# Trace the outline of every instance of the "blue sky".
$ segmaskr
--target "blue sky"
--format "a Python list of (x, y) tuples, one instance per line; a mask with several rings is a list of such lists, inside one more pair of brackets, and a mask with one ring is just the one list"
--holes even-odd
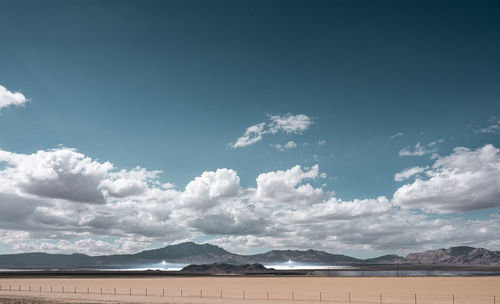
[[(366, 256), (395, 251), (402, 252), (463, 244), (500, 249), (500, 239), (490, 234), (462, 236), (461, 225), (500, 226), (499, 200), (500, 50), (500, 5), (491, 1), (205, 1), (3, 1), (0, 5), (0, 85), (5, 89), (0, 106), (0, 177), (6, 181), (0, 189), (5, 207), (22, 202), (27, 206), (16, 224), (3, 223), (0, 252), (44, 250), (54, 252), (69, 252), (85, 249), (90, 254), (133, 251), (184, 240), (207, 240), (238, 252), (256, 252), (271, 248), (314, 248)], [(406, 225), (432, 222), (442, 234), (426, 240), (427, 231), (412, 228), (404, 240), (391, 236)], [(262, 124), (262, 140), (245, 146), (233, 146), (249, 127)], [(274, 189), (288, 189), (281, 194), (262, 190), (256, 179), (262, 174), (275, 172), (265, 180)], [(379, 227), (374, 224), (388, 218), (401, 220), (401, 227)], [(438, 195), (435, 189), (459, 187), (455, 197)], [(369, 232), (353, 225), (358, 222), (374, 223)], [(21, 106), (11, 103), (15, 92), (22, 93)], [(126, 215), (109, 210), (120, 207), (130, 211)], [(139, 214), (147, 221), (126, 222)], [(196, 190), (188, 191), (187, 184), (198, 181)], [(25, 248), (9, 239), (25, 239)], [(150, 212), (161, 212), (165, 218), (156, 218)], [(76, 190), (70, 187), (79, 181), (83, 185)], [(87, 164), (98, 171), (80, 169)], [(282, 218), (288, 216), (290, 232)], [(79, 211), (70, 214), (61, 207)], [(463, 180), (468, 173), (477, 178)], [(75, 191), (86, 199), (75, 199)], [(299, 223), (308, 218), (309, 227)], [(113, 168), (101, 168), (108, 161)], [(438, 183), (442, 176), (449, 184)], [(352, 232), (359, 237), (346, 238)]]

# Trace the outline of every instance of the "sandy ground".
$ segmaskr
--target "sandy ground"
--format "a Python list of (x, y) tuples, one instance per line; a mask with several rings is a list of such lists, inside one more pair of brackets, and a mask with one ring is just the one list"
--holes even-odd
[(186, 278), (166, 277), (164, 278), (0, 278), (0, 303), (65, 303), (208, 303), (219, 304), (294, 303), (355, 303), (390, 304), (394, 303), (423, 304), (445, 303), (450, 304), (483, 303), (500, 304), (500, 277), (379, 277), (348, 278), (330, 277), (190, 277)]

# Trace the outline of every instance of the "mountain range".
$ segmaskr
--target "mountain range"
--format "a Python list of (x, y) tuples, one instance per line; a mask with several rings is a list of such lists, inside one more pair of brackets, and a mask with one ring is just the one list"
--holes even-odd
[(435, 265), (460, 266), (500, 266), (500, 251), (491, 251), (481, 248), (463, 246), (412, 253), (404, 257), (396, 255), (389, 255), (368, 259), (360, 259), (340, 254), (332, 254), (324, 251), (310, 250), (305, 251), (295, 250), (274, 250), (264, 253), (252, 255), (240, 255), (229, 252), (220, 247), (209, 244), (198, 244), (191, 242), (186, 242), (181, 244), (171, 245), (157, 249), (144, 251), (134, 254), (130, 254), (99, 256), (90, 256), (83, 254), (68, 254), (26, 253), (0, 255), (0, 268), (8, 269), (17, 268), (28, 269), (67, 268), (129, 268), (138, 267), (142, 268), (160, 264), (164, 261), (174, 264), (199, 264), (222, 263), (238, 265), (259, 263), (264, 264), (285, 263), (289, 261), (311, 265), (339, 265), (384, 264)]

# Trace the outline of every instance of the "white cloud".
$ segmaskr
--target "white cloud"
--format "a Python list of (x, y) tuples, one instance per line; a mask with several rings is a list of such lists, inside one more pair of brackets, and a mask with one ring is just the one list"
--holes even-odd
[(266, 127), (266, 123), (261, 123), (254, 125), (247, 128), (243, 136), (237, 139), (235, 143), (230, 145), (232, 148), (236, 148), (248, 146), (253, 144), (261, 140), (262, 140), (262, 136), (269, 132), (264, 128)]
[(101, 163), (71, 149), (65, 148), (46, 151), (38, 151), (32, 155), (18, 154), (0, 150), (0, 162), (5, 162), (8, 166), (0, 172), (0, 179), (3, 184), (0, 188), (15, 190), (23, 195), (41, 198), (63, 199), (69, 201), (96, 204), (101, 204), (106, 202), (105, 196), (118, 197), (125, 197), (140, 194), (148, 188), (147, 182), (157, 176), (158, 171), (149, 172), (144, 169), (139, 168), (129, 171), (125, 170), (115, 171), (113, 166), (110, 162)]
[(48, 151), (39, 151), (31, 155), (17, 154), (0, 150), (0, 162), (7, 162), (7, 168), (0, 172), (0, 179), (11, 188), (25, 194), (44, 198), (57, 198), (80, 202), (93, 203), (104, 203), (104, 196), (102, 192), (99, 188), (99, 184), (104, 180), (113, 167), (110, 163), (98, 163), (71, 149), (59, 149)]
[(490, 123), (489, 126), (482, 128), (480, 128), (480, 129), (476, 131), (482, 133), (487, 133), (500, 134), (500, 118), (494, 117), (489, 117), (491, 118), (487, 121)]
[(293, 141), (288, 141), (283, 147), (287, 149), (291, 149), (296, 147), (297, 146), (295, 142)]
[(205, 209), (212, 207), (216, 204), (218, 199), (237, 196), (240, 191), (240, 180), (235, 170), (225, 169), (218, 169), (214, 172), (212, 171), (203, 172), (201, 176), (197, 177), (187, 185), (183, 194), (184, 203), (187, 205)]
[(279, 144), (270, 145), (280, 151), (284, 151), (286, 149), (292, 149), (297, 147), (296, 143), (293, 141), (288, 141), (287, 143), (283, 145)]
[(8, 90), (8, 89), (1, 85), (0, 86), (0, 110), (5, 107), (12, 106), (21, 106), (25, 104), (28, 100), (21, 92), (12, 92)]
[(445, 139), (441, 138), (440, 139), (433, 141), (428, 144), (429, 147), (434, 147), (438, 145), (439, 144), (444, 142), (444, 140)]
[(289, 133), (299, 133), (308, 129), (313, 123), (311, 118), (303, 114), (293, 115), (289, 113), (282, 116), (277, 115), (269, 117), (270, 123), (268, 124), (270, 133), (275, 134), (280, 132)]
[(320, 145), (321, 146), (326, 144), (326, 140), (322, 139), (324, 140), (320, 140), (318, 141), (318, 145)]
[(256, 197), (263, 201), (267, 201), (273, 204), (285, 203), (295, 205), (310, 205), (321, 201), (324, 194), (322, 188), (315, 188), (308, 184), (299, 185), (306, 179), (315, 179), (319, 173), (319, 166), (315, 165), (305, 172), (299, 165), (287, 170), (280, 170), (261, 174), (256, 178), (257, 186)]
[(399, 156), (422, 156), (426, 154), (434, 152), (434, 150), (427, 149), (418, 142), (417, 143), (412, 151), (411, 147), (406, 147), (399, 151)]
[(417, 178), (413, 183), (402, 186), (394, 194), (394, 202), (400, 206), (407, 208), (417, 208), (432, 212), (446, 213), (451, 212), (460, 212), (500, 206), (500, 154), (498, 149), (490, 144), (476, 150), (470, 150), (466, 148), (455, 148), (454, 153), (448, 156), (438, 158), (430, 170), (425, 173), (430, 177), (425, 180)]
[(14, 242), (13, 247), (14, 251), (27, 252), (43, 252), (55, 254), (65, 254), (80, 253), (90, 255), (105, 255), (111, 252), (118, 254), (124, 254), (132, 252), (137, 252), (150, 249), (150, 242), (146, 240), (122, 238), (111, 241), (96, 240), (91, 238), (85, 238), (74, 241), (62, 240), (54, 242), (43, 241), (23, 242)]
[(409, 178), (417, 174), (424, 172), (427, 168), (421, 167), (411, 167), (413, 168), (408, 168), (400, 172), (395, 174), (394, 179), (396, 181), (400, 182)]
[[(37, 152), (29, 155), (0, 151), (0, 160), (7, 164), (0, 172), (0, 201), (6, 206), (0, 215), (0, 243), (6, 244), (16, 251), (81, 252), (91, 254), (136, 252), (150, 247), (153, 242), (171, 242), (193, 239), (200, 236), (218, 236), (213, 242), (228, 248), (248, 250), (255, 247), (338, 250), (417, 250), (440, 246), (462, 244), (487, 246), (500, 249), (500, 242), (494, 233), (484, 233), (500, 229), (500, 215), (494, 213), (487, 219), (473, 221), (458, 217), (439, 218), (420, 212), (451, 212), (498, 206), (499, 152), (495, 147), (489, 145), (475, 151), (458, 147), (452, 155), (436, 159), (427, 179), (400, 187), (391, 201), (385, 197), (343, 200), (315, 185), (326, 176), (320, 172), (318, 164), (308, 168), (300, 166), (258, 174), (255, 187), (243, 187), (236, 171), (226, 168), (203, 172), (180, 189), (159, 180), (159, 172), (136, 168), (129, 170), (117, 170), (110, 162), (101, 162), (67, 148)], [(84, 189), (87, 194), (69, 195), (71, 189)]]
[(444, 142), (444, 139), (441, 138), (441, 139), (434, 141), (430, 143), (425, 146), (423, 145), (419, 142), (413, 147), (408, 146), (404, 148), (399, 151), (399, 156), (422, 156), (424, 155), (433, 153), (437, 151), (437, 145), (440, 143)]
[(284, 133), (288, 134), (292, 133), (296, 134), (306, 130), (313, 124), (312, 119), (303, 114), (293, 115), (289, 113), (281, 116), (279, 115), (270, 116), (268, 121), (253, 125), (246, 129), (244, 135), (238, 138), (235, 142), (230, 144), (230, 147), (234, 148), (234, 149), (248, 146), (256, 143), (262, 140), (263, 136), (267, 134), (273, 134)]
[(391, 138), (389, 139), (393, 139), (404, 135), (403, 134), (402, 132), (397, 132), (397, 133), (389, 137)]

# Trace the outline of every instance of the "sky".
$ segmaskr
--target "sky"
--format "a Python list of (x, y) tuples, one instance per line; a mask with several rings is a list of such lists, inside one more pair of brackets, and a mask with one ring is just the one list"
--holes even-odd
[(136, 252), (185, 241), (208, 242), (237, 253), (255, 253), (273, 249), (314, 249), (369, 258), (386, 253), (405, 254), (416, 251), (464, 245), (500, 250), (500, 61), (500, 5), (495, 1), (295, 1), (291, 0), (219, 1), (55, 1), (1, 0), (0, 11), (0, 254), (20, 252), (83, 253), (93, 255)]

